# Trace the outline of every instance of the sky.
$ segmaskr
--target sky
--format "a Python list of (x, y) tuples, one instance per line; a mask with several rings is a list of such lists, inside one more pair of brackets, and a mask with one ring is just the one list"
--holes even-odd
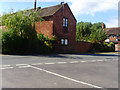
[[(118, 27), (118, 7), (119, 3), (118, 3), (120, 0), (37, 0), (37, 7), (42, 7), (42, 8), (51, 6), (60, 4), (60, 2), (63, 2), (68, 3), (68, 4), (70, 8), (77, 20), (77, 22), (82, 22), (80, 21), (86, 22), (90, 22), (94, 23), (101, 22), (105, 23), (107, 28), (116, 27)], [(0, 0), (0, 15), (3, 15), (1, 14), (13, 11), (16, 12), (16, 11), (21, 10), (30, 9), (34, 7), (34, 0)]]

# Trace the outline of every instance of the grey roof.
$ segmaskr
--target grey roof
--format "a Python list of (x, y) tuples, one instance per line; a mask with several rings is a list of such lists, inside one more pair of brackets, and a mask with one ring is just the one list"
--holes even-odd
[[(38, 11), (37, 14), (38, 16), (45, 17), (54, 15), (55, 13), (63, 7), (63, 5), (67, 5), (69, 9), (70, 9), (68, 5), (67, 3), (65, 3), (57, 5), (44, 8), (39, 7), (37, 8), (36, 9)], [(77, 21), (72, 12), (71, 11), (71, 9), (70, 11), (71, 13), (75, 20)], [(28, 9), (30, 10), (27, 11), (31, 10), (30, 11), (35, 9)]]
[(54, 6), (43, 8), (38, 9), (38, 8), (36, 9), (40, 12), (38, 12), (41, 17), (44, 17), (54, 15), (61, 7), (62, 9), (62, 5), (58, 5)]
[(108, 35), (113, 34), (115, 35), (120, 34), (120, 27), (115, 27), (117, 28), (105, 28), (104, 30)]

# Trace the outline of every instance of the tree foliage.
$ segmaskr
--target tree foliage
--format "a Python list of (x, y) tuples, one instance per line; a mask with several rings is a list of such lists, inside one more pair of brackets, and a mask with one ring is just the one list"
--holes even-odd
[(39, 20), (40, 21), (44, 20), (40, 18), (42, 17), (36, 17), (37, 12), (35, 11), (30, 12), (32, 11), (19, 11), (19, 12), (11, 14), (6, 14), (2, 16), (2, 26), (6, 26), (8, 29), (12, 29), (13, 33), (14, 33), (19, 36), (23, 38), (30, 38), (28, 39), (33, 38), (37, 37), (36, 36), (35, 27), (34, 26), (35, 22)]
[(50, 51), (52, 47), (52, 43), (49, 41), (47, 41), (47, 39), (43, 34), (42, 37), (41, 36), (40, 38), (41, 34), (37, 34), (36, 30), (35, 29), (35, 25), (37, 21), (43, 21), (43, 19), (37, 15), (37, 11), (19, 11), (19, 12), (10, 14), (6, 14), (2, 16), (2, 26), (5, 26), (7, 30), (7, 32), (3, 32), (5, 31), (3, 29), (2, 38), (2, 45), (3, 53), (12, 54), (17, 54), (34, 53), (43, 53), (48, 52)]
[(77, 40), (82, 39), (80, 40), (84, 40), (84, 37), (88, 37), (90, 34), (91, 33), (90, 28), (92, 25), (90, 22), (84, 23), (85, 22), (80, 22), (78, 23), (76, 29), (77, 27), (77, 33), (76, 31), (77, 35)]
[(79, 41), (86, 41), (94, 43), (97, 42), (101, 42), (102, 41), (107, 37), (105, 33), (102, 29), (102, 23), (96, 23), (92, 24), (91, 22), (79, 22), (77, 25), (77, 32), (76, 33), (78, 42)]

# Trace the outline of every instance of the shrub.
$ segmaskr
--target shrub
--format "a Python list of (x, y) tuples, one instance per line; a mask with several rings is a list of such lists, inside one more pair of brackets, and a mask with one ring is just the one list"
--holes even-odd
[(35, 29), (35, 23), (38, 21), (42, 21), (44, 20), (40, 18), (42, 17), (35, 16), (37, 15), (37, 12), (35, 11), (30, 12), (32, 11), (25, 12), (27, 11), (21, 11), (13, 14), (6, 14), (2, 16), (3, 20), (2, 18), (2, 25), (6, 27), (7, 27), (7, 32), (3, 32), (2, 35), (2, 47), (3, 53), (10, 54), (28, 54), (33, 53), (31, 54), (38, 53), (48, 53), (52, 51), (51, 48), (52, 50), (52, 44), (51, 40), (53, 39), (50, 39), (41, 34), (37, 34), (36, 30)]
[(20, 37), (21, 36), (18, 36), (15, 34), (11, 32), (3, 32), (2, 37), (2, 51), (3, 53), (12, 54), (17, 54), (26, 53), (28, 50), (28, 40)]
[(104, 52), (115, 51), (115, 44), (112, 42), (108, 43), (104, 42), (105, 43), (93, 43), (93, 47), (92, 51)]
[(39, 39), (31, 40), (27, 38), (23, 38), (17, 35), (10, 30), (9, 32), (3, 32), (2, 35), (2, 50), (4, 51), (1, 51), (5, 54), (35, 54), (46, 53), (50, 53), (52, 50), (52, 44), (51, 40), (46, 40), (46, 36), (45, 38), (44, 35), (40, 38), (39, 36)]
[(79, 22), (76, 27), (76, 39), (79, 41), (85, 41), (93, 43), (103, 42), (107, 37), (106, 33), (102, 30), (102, 22), (92, 24), (91, 22)]
[[(37, 34), (38, 39), (39, 41), (39, 45), (42, 47), (39, 47), (39, 48), (42, 53), (52, 53), (53, 52), (53, 44), (55, 40), (55, 37), (54, 37), (51, 39), (50, 40), (47, 36), (46, 38), (43, 34)], [(52, 52), (51, 52), (51, 51), (52, 51)]]

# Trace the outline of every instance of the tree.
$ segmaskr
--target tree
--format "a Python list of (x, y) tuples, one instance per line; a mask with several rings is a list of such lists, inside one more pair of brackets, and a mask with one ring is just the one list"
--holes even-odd
[(90, 34), (91, 33), (90, 28), (92, 25), (90, 22), (80, 22), (78, 23), (76, 29), (77, 27), (77, 34), (76, 32), (77, 36), (77, 40), (85, 40), (85, 37), (88, 37)]
[(89, 22), (80, 22), (78, 23), (76, 29), (77, 27), (77, 33), (76, 31), (77, 36), (77, 40), (80, 41), (85, 41), (95, 43), (95, 42), (99, 42), (103, 41), (106, 37), (106, 35), (104, 31), (102, 29), (102, 23), (95, 23), (93, 24)]
[(91, 29), (91, 33), (89, 39), (90, 42), (95, 43), (99, 43), (104, 41), (107, 37), (106, 33), (103, 31), (102, 27), (102, 23), (94, 23), (90, 29)]
[[(50, 41), (45, 41), (46, 37), (42, 36), (43, 37), (38, 37), (41, 35), (37, 34), (37, 33), (35, 29), (35, 25), (37, 21), (43, 21), (43, 20), (40, 16), (36, 15), (38, 14), (37, 10), (27, 10), (25, 11), (20, 11), (16, 13), (8, 14), (3, 15), (2, 18), (2, 26), (5, 26), (7, 30), (6, 31), (8, 32), (3, 32), (2, 35), (2, 47), (3, 53), (12, 54), (17, 54), (34, 53), (44, 53), (42, 52), (46, 53), (50, 51), (52, 47), (51, 47), (52, 45)], [(42, 40), (43, 39), (45, 40)]]
[(34, 27), (34, 23), (39, 20), (40, 21), (44, 20), (40, 18), (42, 17), (36, 17), (37, 15), (36, 16), (37, 12), (35, 11), (19, 11), (19, 12), (11, 14), (6, 14), (2, 16), (2, 26), (6, 26), (8, 29), (14, 31), (12, 32), (19, 36), (23, 38), (30, 38), (28, 39), (33, 38), (37, 37), (36, 36), (36, 32)]

